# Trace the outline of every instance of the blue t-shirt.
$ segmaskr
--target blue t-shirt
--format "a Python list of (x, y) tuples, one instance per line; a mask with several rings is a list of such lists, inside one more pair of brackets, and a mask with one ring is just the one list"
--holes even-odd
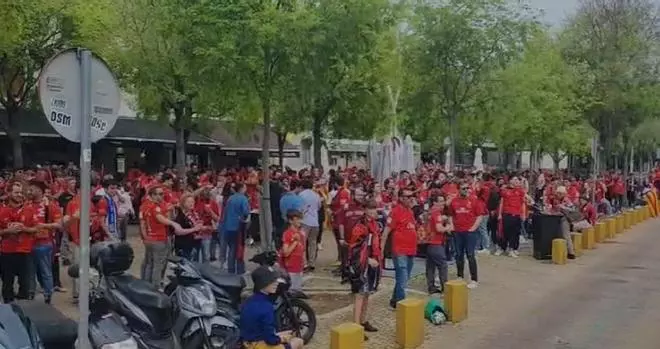
[(247, 218), (250, 213), (249, 204), (247, 196), (241, 193), (233, 193), (228, 200), (225, 206), (224, 210), (223, 220), (221, 225), (223, 233), (235, 233), (239, 230), (241, 221)]
[(240, 317), (240, 336), (243, 342), (258, 342), (262, 341), (271, 346), (281, 344), (281, 340), (277, 333), (275, 319), (275, 313), (273, 304), (269, 297), (261, 292), (257, 292), (248, 298), (242, 306)]
[(280, 202), (280, 209), (284, 222), (287, 222), (287, 212), (291, 210), (296, 210), (302, 212), (304, 208), (304, 202), (302, 198), (293, 192), (287, 192), (281, 197)]

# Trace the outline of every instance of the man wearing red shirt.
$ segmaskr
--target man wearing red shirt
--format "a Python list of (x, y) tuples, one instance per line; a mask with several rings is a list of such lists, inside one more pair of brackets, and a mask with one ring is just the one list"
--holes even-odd
[[(32, 250), (33, 268), (32, 270), (43, 290), (45, 304), (50, 304), (52, 295), (54, 289), (53, 272), (53, 241), (55, 237), (55, 229), (59, 227), (62, 216), (61, 211), (56, 202), (43, 196), (47, 186), (44, 182), (34, 180), (29, 183), (29, 191), (30, 201), (24, 205), (25, 209), (29, 209), (35, 213), (35, 223), (40, 225), (40, 228), (36, 234)], [(31, 276), (30, 294), (30, 298), (34, 297), (36, 286), (33, 276)]]
[(383, 241), (386, 241), (391, 232), (391, 241), (392, 259), (395, 270), (395, 285), (392, 297), (390, 301), (390, 306), (396, 309), (396, 304), (405, 298), (405, 291), (412, 270), (417, 249), (417, 228), (415, 216), (412, 209), (415, 201), (415, 196), (413, 192), (409, 190), (401, 189), (398, 194), (399, 200), (398, 204), (394, 206), (387, 221), (387, 226), (383, 234), (384, 238)]
[(338, 260), (340, 263), (346, 259), (345, 251), (346, 241), (344, 235), (340, 230), (340, 223), (342, 220), (344, 212), (343, 211), (348, 208), (348, 204), (350, 203), (350, 191), (345, 186), (345, 180), (339, 176), (336, 183), (337, 187), (336, 192), (332, 198), (330, 207), (332, 214), (332, 226), (338, 249)]
[(340, 210), (336, 221), (339, 237), (338, 239), (339, 243), (341, 263), (342, 267), (346, 266), (348, 262), (348, 241), (350, 241), (353, 228), (360, 220), (364, 215), (363, 202), (364, 198), (364, 194), (360, 189), (353, 191), (352, 200), (345, 204), (345, 208)]
[[(0, 235), (2, 239), (0, 243), (0, 263), (2, 267), (2, 294), (4, 303), (13, 302), (15, 298), (22, 299), (27, 299), (29, 295), (30, 279), (30, 268), (31, 262), (30, 255), (34, 240), (33, 235), (38, 231), (35, 220), (35, 212), (29, 207), (23, 206), (23, 188), (20, 183), (16, 182), (9, 186), (9, 195), (6, 206), (0, 208)], [(18, 295), (14, 292), (15, 279), (18, 279), (19, 288)]]
[(517, 176), (512, 176), (509, 182), (509, 186), (502, 189), (500, 193), (501, 197), (498, 213), (498, 220), (502, 222), (504, 237), (499, 241), (501, 246), (496, 250), (495, 255), (500, 255), (509, 249), (509, 256), (516, 258), (519, 256), (518, 252), (520, 235), (522, 224), (523, 208), (526, 203), (526, 194)]
[(475, 251), (479, 234), (477, 230), (482, 220), (482, 214), (480, 205), (476, 199), (469, 196), (469, 185), (463, 182), (460, 187), (460, 195), (449, 203), (449, 212), (452, 218), (455, 233), (454, 235), (456, 251), (456, 260), (457, 274), (459, 278), (463, 278), (465, 258), (467, 256), (471, 279), (468, 285), (469, 289), (477, 287), (478, 283), (477, 264), (475, 255)]
[(171, 221), (168, 217), (168, 210), (169, 206), (163, 201), (164, 191), (162, 185), (153, 185), (148, 189), (147, 193), (149, 197), (141, 206), (139, 215), (141, 230), (141, 234), (145, 247), (145, 254), (141, 270), (141, 275), (142, 279), (152, 283), (155, 287), (161, 287), (160, 283), (166, 266), (169, 249), (167, 226), (173, 227), (175, 231), (182, 231), (181, 227), (178, 223)]
[(301, 229), (302, 221), (302, 212), (295, 210), (289, 210), (286, 214), (288, 227), (283, 234), (282, 241), (283, 245), (281, 250), (283, 267), (291, 277), (291, 289), (300, 292), (302, 291), (305, 250), (305, 236)]
[[(445, 247), (446, 235), (454, 229), (451, 217), (448, 215), (446, 203), (444, 196), (435, 194), (431, 196), (432, 206), (429, 213), (429, 223), (427, 240), (426, 261), (426, 273), (427, 289), (429, 294), (444, 293), (444, 285), (448, 278), (447, 257)], [(435, 280), (436, 268), (438, 271), (440, 283), (439, 289), (435, 284)]]

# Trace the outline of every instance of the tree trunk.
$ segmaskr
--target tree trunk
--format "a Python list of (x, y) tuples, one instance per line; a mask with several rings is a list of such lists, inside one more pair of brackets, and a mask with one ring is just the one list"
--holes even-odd
[(280, 169), (284, 169), (284, 148), (286, 140), (287, 133), (285, 132), (276, 132), (277, 137), (278, 149), (279, 165)]
[(271, 116), (271, 112), (270, 95), (263, 99), (263, 118), (262, 157), (262, 162), (261, 166), (263, 175), (260, 218), (261, 232), (260, 230), (262, 251), (269, 251), (273, 249), (272, 232), (272, 221), (270, 199), (270, 156)]
[(560, 163), (563, 157), (562, 157), (558, 151), (554, 152), (551, 156), (553, 160), (553, 169), (555, 172), (555, 173), (559, 171)]
[(448, 158), (449, 166), (449, 171), (453, 171), (456, 165), (456, 157), (457, 131), (457, 119), (456, 114), (452, 112), (449, 118), (450, 139), (449, 150), (449, 160)]
[(312, 132), (313, 157), (314, 166), (318, 168), (322, 167), (322, 158), (321, 154), (322, 148), (322, 118), (319, 114), (315, 114), (313, 119)]
[(19, 132), (16, 128), (12, 127), (11, 130), (7, 130), (7, 135), (11, 142), (12, 147), (13, 161), (13, 165), (15, 169), (24, 168), (24, 161), (22, 149), (22, 138)]
[(175, 116), (174, 126), (175, 134), (175, 146), (176, 168), (178, 174), (180, 178), (185, 178), (186, 174), (186, 138), (185, 134), (186, 128), (183, 121), (185, 110), (174, 110)]

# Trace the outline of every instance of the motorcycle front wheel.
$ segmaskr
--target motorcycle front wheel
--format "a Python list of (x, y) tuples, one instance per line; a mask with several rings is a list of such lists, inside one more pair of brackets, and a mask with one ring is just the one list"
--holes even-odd
[(182, 349), (240, 349), (240, 338), (238, 329), (231, 328), (220, 326), (214, 326), (209, 337), (210, 347), (205, 338), (206, 334), (201, 331), (196, 332), (182, 342)]
[(285, 331), (292, 331), (295, 335), (299, 334), (304, 343), (308, 344), (315, 334), (317, 323), (315, 312), (308, 303), (303, 300), (295, 298), (289, 300), (290, 307), (283, 305), (278, 308), (276, 312), (276, 317), (278, 332)]

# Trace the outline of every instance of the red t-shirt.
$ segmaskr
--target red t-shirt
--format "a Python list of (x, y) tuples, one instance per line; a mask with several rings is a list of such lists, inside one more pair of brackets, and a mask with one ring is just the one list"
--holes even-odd
[(340, 214), (337, 215), (337, 226), (343, 226), (344, 228), (345, 240), (348, 241), (351, 239), (351, 234), (355, 225), (360, 221), (364, 215), (364, 211), (361, 206), (352, 202), (348, 204), (348, 208), (340, 211)]
[[(20, 207), (3, 206), (0, 210), (0, 229), (6, 229), (17, 223), (19, 223), (27, 227), (32, 227), (36, 225), (35, 218), (35, 212), (29, 205), (19, 206)], [(31, 253), (34, 241), (32, 234), (26, 233), (18, 233), (20, 234), (4, 235), (0, 243), (0, 251), (3, 253)]]
[[(198, 199), (195, 203), (195, 210), (199, 216), (204, 226), (208, 226), (213, 227), (218, 223), (213, 220), (212, 214), (208, 212), (209, 210), (218, 217), (220, 217), (220, 208), (218, 202), (214, 200), (206, 200)], [(199, 236), (204, 237), (208, 237), (212, 236), (213, 230), (205, 230), (198, 233)]]
[(417, 249), (417, 239), (416, 222), (413, 211), (411, 209), (400, 204), (397, 204), (392, 210), (388, 219), (388, 225), (392, 235), (392, 251), (393, 255), (406, 256), (412, 256), (416, 255)]
[(593, 205), (590, 203), (588, 203), (582, 207), (582, 213), (587, 221), (592, 225), (595, 225), (597, 220), (597, 212)]
[(507, 214), (521, 217), (523, 213), (523, 207), (524, 203), (525, 193), (524, 189), (520, 188), (503, 188), (500, 193), (501, 197), (502, 207), (502, 214)]
[(260, 209), (260, 205), (258, 188), (257, 187), (252, 185), (248, 185), (246, 191), (246, 195), (248, 198), (250, 209), (251, 211), (258, 210)]
[(458, 196), (459, 194), (458, 186), (454, 183), (447, 183), (443, 185), (441, 189), (441, 193), (447, 197), (450, 200)]
[(470, 232), (480, 214), (479, 209), (479, 205), (476, 199), (468, 197), (458, 197), (451, 201), (449, 208), (449, 212), (453, 219), (454, 227), (454, 232), (461, 233)]
[(612, 186), (612, 190), (613, 194), (618, 195), (625, 195), (626, 190), (624, 182), (620, 179), (616, 179), (613, 183)]
[(286, 245), (292, 244), (296, 239), (298, 242), (297, 246), (293, 250), (289, 256), (283, 256), (283, 266), (286, 271), (290, 273), (302, 273), (304, 265), (305, 243), (305, 238), (301, 231), (290, 226), (283, 234), (283, 244)]
[(332, 223), (334, 228), (338, 228), (343, 217), (343, 212), (347, 207), (350, 201), (350, 191), (344, 188), (340, 188), (336, 194), (331, 203), (331, 210), (333, 214), (333, 219)]
[(351, 233), (351, 239), (347, 242), (351, 247), (355, 246), (368, 236), (371, 232), (371, 250), (370, 257), (382, 261), (382, 256), (381, 245), (378, 224), (374, 219), (367, 218), (360, 221), (355, 225)]
[[(49, 201), (47, 205), (42, 202), (37, 203), (33, 202), (26, 204), (35, 214), (34, 219), (36, 224), (41, 224), (57, 222), (62, 218), (62, 213), (58, 205), (54, 201)], [(54, 237), (54, 231), (47, 229), (43, 229), (33, 237), (35, 238), (34, 244), (35, 246), (42, 245), (52, 245)]]
[(432, 208), (430, 212), (429, 225), (429, 231), (430, 235), (428, 243), (431, 245), (444, 245), (446, 238), (446, 232), (440, 232), (436, 231), (437, 224), (446, 225), (448, 218), (443, 209)]
[(140, 207), (140, 219), (144, 221), (144, 225), (146, 229), (145, 236), (145, 240), (148, 242), (167, 242), (167, 226), (159, 222), (156, 217), (158, 214), (166, 216), (167, 214), (167, 204), (163, 202), (159, 203), (149, 200), (148, 200)]

